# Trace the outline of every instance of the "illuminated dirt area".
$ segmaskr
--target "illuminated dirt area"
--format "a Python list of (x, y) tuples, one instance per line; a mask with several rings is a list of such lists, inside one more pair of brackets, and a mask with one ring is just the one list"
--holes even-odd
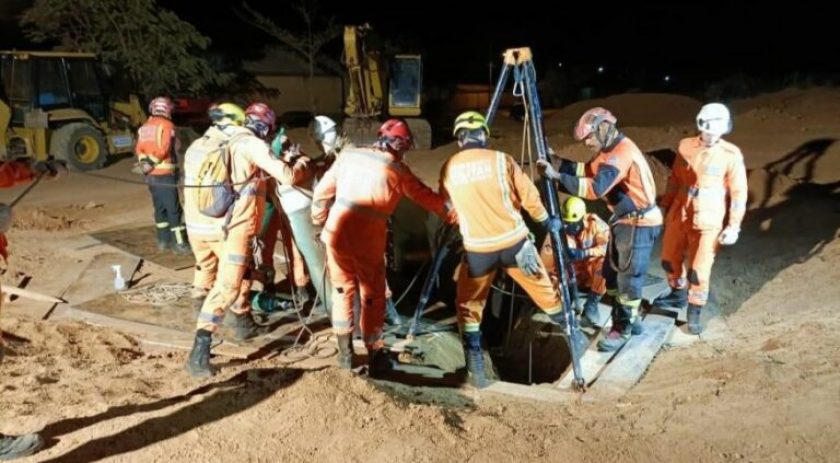
[[(218, 354), (213, 361), (223, 366), (219, 376), (198, 382), (184, 372), (187, 350), (154, 345), (114, 329), (54, 318), (47, 305), (20, 299), (3, 305), (2, 325), (8, 349), (0, 371), (0, 433), (41, 432), (50, 447), (24, 461), (329, 461), (593, 461), (836, 461), (840, 450), (840, 319), (837, 315), (840, 269), (840, 147), (840, 92), (834, 89), (787, 90), (733, 102), (736, 131), (728, 138), (742, 148), (749, 173), (750, 203), (740, 242), (718, 254), (712, 287), (728, 328), (727, 335), (661, 350), (639, 383), (622, 397), (605, 399), (572, 393), (568, 401), (545, 402), (461, 387), (412, 386), (398, 381), (377, 381), (335, 368), (335, 357), (294, 362), (287, 356), (265, 356), (246, 362)], [(39, 185), (16, 208), (16, 223), (8, 236), (12, 254), (2, 283), (19, 285), (22, 274), (32, 276), (29, 288), (60, 296), (106, 246), (90, 240), (87, 233), (149, 225), (152, 213), (147, 187), (103, 177), (142, 181), (132, 170), (133, 160), (124, 158), (91, 176), (75, 173)], [(702, 103), (689, 98), (656, 94), (627, 94), (546, 112), (546, 133), (555, 152), (584, 161), (590, 154), (571, 140), (570, 129), (583, 109), (600, 104), (612, 109), (629, 136), (648, 154), (660, 189), (669, 174), (663, 160), (681, 138), (694, 133), (693, 118)], [(435, 186), (442, 162), (457, 149), (451, 144), (409, 153), (408, 164), (429, 184)], [(490, 143), (519, 158), (521, 124), (500, 115)], [(190, 281), (192, 269), (173, 270), (145, 261), (138, 274), (144, 284), (160, 281)], [(15, 197), (24, 187), (0, 191), (4, 203)], [(290, 133), (312, 150), (303, 128)], [(399, 218), (395, 227), (416, 228)]]

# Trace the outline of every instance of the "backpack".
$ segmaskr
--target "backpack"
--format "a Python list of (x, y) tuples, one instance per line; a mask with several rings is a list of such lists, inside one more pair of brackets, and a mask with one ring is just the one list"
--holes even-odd
[(237, 190), (231, 180), (231, 161), (230, 145), (242, 136), (248, 136), (248, 134), (237, 134), (231, 137), (219, 139), (208, 138), (200, 143), (195, 143), (191, 146), (189, 155), (202, 159), (194, 179), (195, 187), (191, 188), (194, 202), (199, 212), (209, 217), (216, 218), (224, 217), (229, 214), (242, 189), (246, 186), (248, 181)]

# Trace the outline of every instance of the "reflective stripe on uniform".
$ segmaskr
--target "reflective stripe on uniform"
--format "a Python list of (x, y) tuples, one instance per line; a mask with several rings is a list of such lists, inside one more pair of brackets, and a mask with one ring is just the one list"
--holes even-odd
[(238, 265), (243, 265), (247, 263), (247, 256), (238, 254), (229, 253), (226, 257), (226, 260), (230, 263)]

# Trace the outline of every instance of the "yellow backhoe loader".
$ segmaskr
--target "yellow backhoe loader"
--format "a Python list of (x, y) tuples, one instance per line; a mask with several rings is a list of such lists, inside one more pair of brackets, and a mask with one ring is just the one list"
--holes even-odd
[(30, 51), (0, 51), (0, 159), (30, 158), (41, 161), (51, 155), (66, 162), (71, 169), (87, 171), (103, 167), (108, 155), (133, 152), (135, 140), (135, 129), (145, 121), (146, 116), (136, 96), (130, 95), (127, 102), (115, 101), (114, 97), (106, 92), (104, 70), (95, 54), (84, 53)]

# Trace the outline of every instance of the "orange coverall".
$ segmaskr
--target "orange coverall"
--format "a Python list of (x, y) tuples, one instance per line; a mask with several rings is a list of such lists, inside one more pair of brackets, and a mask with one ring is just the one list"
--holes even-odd
[[(217, 277), (203, 305), (197, 321), (197, 330), (202, 329), (213, 332), (220, 326), (227, 308), (238, 315), (244, 315), (250, 312), (250, 304), (245, 287), (250, 288), (250, 280), (245, 278), (253, 251), (253, 240), (259, 231), (265, 205), (265, 181), (260, 171), (264, 171), (278, 181), (287, 184), (295, 183), (300, 171), (293, 168), (283, 161), (275, 159), (270, 155), (268, 145), (245, 128), (229, 125), (225, 130), (236, 137), (229, 146), (231, 159), (231, 182), (235, 184), (240, 197), (234, 202), (226, 237), (220, 246), (220, 253), (215, 253), (220, 259)], [(243, 133), (247, 136), (236, 136)]]
[[(570, 249), (585, 249), (586, 259), (572, 263), (576, 278), (578, 287), (587, 289), (596, 294), (603, 295), (606, 291), (606, 282), (602, 272), (609, 236), (609, 226), (597, 214), (587, 213), (583, 218), (583, 227), (578, 235), (566, 234), (566, 243)], [(550, 236), (546, 236), (541, 249), (541, 258), (553, 280), (558, 278), (550, 240)]]
[(452, 202), (458, 212), (459, 224), (466, 253), (460, 265), (457, 287), (458, 320), (463, 332), (479, 332), (484, 308), (497, 270), (500, 266), (525, 290), (538, 307), (550, 315), (562, 311), (562, 302), (543, 265), (538, 276), (529, 276), (516, 266), (515, 255), (523, 245), (529, 233), (520, 211), (523, 207), (536, 222), (548, 220), (548, 214), (541, 202), (537, 188), (509, 155), (499, 151), (481, 148), (470, 148), (458, 152), (443, 165), (440, 178), (440, 189)]
[[(688, 303), (703, 307), (708, 299), (710, 275), (716, 253), (719, 247), (718, 240), (728, 210), (728, 226), (739, 229), (745, 213), (748, 193), (746, 172), (742, 154), (738, 147), (724, 140), (719, 141), (711, 147), (706, 147), (698, 137), (683, 139), (680, 143), (666, 192), (661, 201), (661, 207), (667, 211), (662, 253), (662, 266), (667, 273), (670, 286), (675, 289), (684, 289), (688, 285)], [(727, 194), (729, 198), (729, 204), (727, 209)], [(687, 260), (688, 270), (684, 264)]]
[(360, 293), (361, 307), (360, 326), (364, 342), (370, 352), (382, 348), (382, 330), (385, 314), (385, 267), (383, 263), (387, 237), (387, 220), (393, 213), (400, 199), (406, 196), (427, 210), (442, 216), (447, 215), (444, 199), (420, 181), (400, 159), (388, 152), (370, 148), (355, 148), (344, 150), (315, 188), (312, 204), (312, 218), (314, 225), (324, 225), (321, 239), (326, 244), (328, 269), (333, 287), (332, 323), (334, 332), (338, 335), (353, 333), (353, 306), (356, 293)]

